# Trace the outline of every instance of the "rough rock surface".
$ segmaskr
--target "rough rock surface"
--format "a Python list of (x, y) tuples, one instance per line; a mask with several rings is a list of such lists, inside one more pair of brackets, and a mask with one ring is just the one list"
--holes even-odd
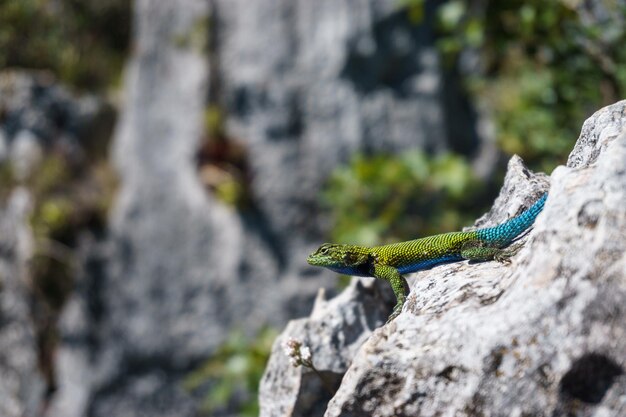
[[(359, 348), (375, 329), (383, 324), (391, 312), (394, 302), (392, 290), (378, 281), (353, 279), (349, 287), (338, 296), (328, 301), (324, 290), (320, 290), (310, 317), (292, 321), (273, 345), (272, 354), (263, 379), (259, 396), (263, 415), (321, 415), (324, 411), (323, 407), (330, 398), (328, 391), (336, 389), (341, 378)], [(286, 356), (284, 352), (284, 343), (289, 339), (294, 339), (309, 347), (315, 361), (314, 366), (321, 371), (324, 379), (323, 383), (313, 371), (292, 367), (284, 368)]]
[(10, 159), (17, 178), (25, 178), (41, 160), (45, 154), (52, 150), (63, 154), (70, 161), (81, 162), (85, 152), (108, 139), (114, 116), (111, 108), (98, 98), (88, 95), (76, 96), (55, 81), (51, 75), (45, 72), (18, 70), (5, 70), (0, 73), (0, 162)]
[[(119, 169), (121, 189), (111, 220), (111, 239), (104, 244), (96, 244), (85, 255), (85, 267), (75, 295), (68, 305), (62, 319), (63, 342), (57, 360), (59, 390), (48, 415), (65, 417), (123, 415), (175, 416), (195, 415), (198, 401), (180, 387), (180, 381), (221, 343), (232, 326), (241, 325), (251, 332), (266, 324), (283, 325), (287, 318), (309, 314), (317, 288), (335, 286), (334, 275), (304, 265), (305, 256), (318, 241), (321, 225), (315, 219), (318, 194), (329, 171), (356, 151), (384, 150), (397, 151), (418, 146), (435, 151), (453, 148), (447, 141), (442, 80), (429, 26), (411, 27), (404, 13), (377, 1), (361, 1), (357, 8), (349, 2), (273, 1), (267, 2), (184, 0), (138, 0), (135, 9), (135, 46), (125, 79), (126, 97), (114, 145), (114, 161)], [(254, 210), (238, 212), (222, 204), (206, 192), (200, 183), (194, 158), (202, 137), (205, 108), (210, 95), (226, 109), (228, 135), (244, 143), (250, 166)], [(214, 57), (219, 57), (219, 63), (208, 59), (206, 35), (216, 33)], [(393, 61), (391, 68), (375, 63)], [(474, 132), (470, 121), (464, 132)], [(208, 94), (208, 85), (218, 88)]]
[[(197, 180), (193, 164), (193, 157), (200, 130), (207, 71), (201, 46), (186, 41), (195, 23), (207, 19), (207, 2), (200, 0), (140, 1), (136, 2), (136, 46), (126, 74), (126, 105), (118, 124), (113, 152), (120, 175), (120, 189), (112, 217), (109, 243), (92, 248), (85, 263), (92, 262), (93, 269), (86, 268), (76, 295), (68, 304), (62, 320), (64, 341), (58, 356), (59, 389), (50, 411), (53, 416), (101, 416), (120, 415), (179, 416), (193, 415), (195, 409), (189, 394), (178, 383), (190, 366), (218, 342), (224, 316), (219, 304), (209, 301), (207, 294), (225, 291), (224, 281), (235, 275), (236, 267), (222, 258), (220, 251), (239, 250), (240, 241), (218, 231), (218, 223), (233, 224), (234, 215), (211, 205)], [(213, 242), (219, 250), (210, 251), (207, 242)]]
[[(412, 291), (401, 315), (390, 324), (375, 330), (350, 360), (355, 344), (335, 352), (313, 352), (313, 362), (321, 373), (332, 363), (341, 363), (332, 372), (346, 372), (338, 390), (328, 404), (325, 416), (626, 416), (626, 206), (626, 100), (600, 110), (587, 120), (566, 166), (559, 167), (551, 174), (549, 198), (532, 231), (524, 237), (525, 245), (508, 266), (492, 262), (472, 264), (465, 262), (445, 265), (408, 276)], [(292, 370), (285, 355), (275, 347), (261, 387), (262, 416), (320, 415), (294, 412), (294, 405), (310, 392), (300, 391), (298, 381), (311, 371)], [(503, 189), (491, 212), (479, 220), (477, 225), (493, 225), (516, 213), (523, 201), (527, 206), (545, 187), (545, 177), (531, 175), (516, 158), (511, 161)], [(313, 321), (320, 330), (307, 340), (315, 344), (333, 334), (342, 335), (346, 329), (342, 320), (317, 321), (313, 318), (292, 322), (278, 340), (294, 335), (299, 338)], [(332, 300), (316, 316), (333, 317), (348, 303)], [(295, 381), (275, 399), (269, 394), (277, 380), (290, 379)], [(365, 317), (375, 317), (379, 312), (364, 309)]]
[[(260, 2), (241, 0), (215, 0), (219, 60), (214, 76), (219, 78), (218, 100), (227, 108), (229, 133), (246, 142), (253, 174), (253, 191), (268, 225), (282, 241), (280, 247), (291, 247), (294, 239), (286, 232), (295, 228), (316, 230), (317, 224), (311, 221), (321, 187), (332, 169), (358, 152), (400, 152), (413, 147), (435, 152), (453, 150), (470, 155), (481, 149), (486, 155), (489, 146), (480, 147), (476, 132), (474, 117), (458, 85), (446, 79), (435, 45), (433, 22), (433, 2), (425, 2), (424, 24), (416, 25), (398, 3), (367, 0), (272, 0)], [(483, 166), (494, 168), (492, 161), (484, 161)]]
[[(10, 164), (11, 174), (18, 180), (26, 179), (40, 164), (45, 157), (51, 155), (63, 156), (65, 164), (85, 164), (88, 155), (92, 152), (102, 155), (113, 125), (114, 113), (104, 101), (94, 96), (84, 95), (78, 96), (57, 82), (51, 74), (41, 71), (13, 70), (1, 70), (0, 75), (0, 161), (3, 165)], [(33, 252), (29, 227), (30, 199), (24, 190), (17, 188), (11, 192), (7, 208), (0, 213), (0, 416), (28, 416), (39, 415), (45, 408), (44, 390), (46, 385), (39, 374), (37, 344), (33, 322), (41, 318), (38, 314), (38, 300), (34, 299), (33, 289), (28, 283), (28, 263)], [(4, 186), (8, 188), (8, 179), (5, 171)]]
[(27, 282), (27, 263), (32, 253), (32, 238), (27, 223), (30, 206), (29, 196), (24, 190), (18, 189), (12, 195), (7, 206), (0, 214), (0, 415), (4, 417), (29, 417), (37, 415), (43, 396), (44, 384), (37, 367), (37, 351), (34, 326), (31, 319), (29, 292)]

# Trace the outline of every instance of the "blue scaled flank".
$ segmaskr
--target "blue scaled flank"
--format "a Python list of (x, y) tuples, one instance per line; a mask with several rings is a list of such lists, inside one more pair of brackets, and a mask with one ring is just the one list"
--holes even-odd
[(369, 272), (363, 271), (358, 268), (350, 266), (328, 266), (330, 267), (326, 267), (334, 272), (341, 274), (355, 276), (370, 277), (372, 276)]
[(537, 216), (542, 210), (548, 195), (546, 192), (545, 194), (523, 213), (495, 227), (480, 229), (476, 231), (478, 238), (489, 244), (504, 246), (510, 243), (525, 230), (533, 224)]
[(404, 274), (414, 272), (432, 267), (441, 264), (451, 262), (459, 261), (463, 259), (460, 255), (451, 255), (439, 257), (439, 258), (422, 261), (408, 265), (398, 266), (397, 269), (400, 274)]

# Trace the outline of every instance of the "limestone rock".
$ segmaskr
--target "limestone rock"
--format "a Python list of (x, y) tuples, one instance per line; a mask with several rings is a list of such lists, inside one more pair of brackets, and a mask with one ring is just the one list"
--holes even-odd
[[(442, 76), (430, 25), (413, 26), (399, 5), (367, 0), (355, 7), (348, 1), (272, 1), (138, 0), (135, 7), (135, 36), (133, 53), (125, 75), (125, 102), (115, 136), (113, 159), (120, 174), (120, 191), (110, 221), (110, 236), (106, 242), (96, 242), (83, 255), (84, 272), (78, 277), (76, 291), (62, 316), (63, 341), (58, 357), (59, 387), (49, 415), (68, 417), (137, 414), (151, 404), (150, 416), (195, 416), (199, 400), (180, 388), (180, 382), (221, 344), (232, 327), (241, 326), (250, 334), (266, 325), (283, 325), (288, 318), (309, 314), (318, 287), (334, 288), (335, 275), (305, 265), (306, 254), (317, 245), (324, 226), (318, 205), (320, 192), (330, 171), (356, 152), (397, 151), (418, 147), (435, 152), (455, 148), (448, 140)], [(228, 137), (243, 145), (250, 168), (250, 208), (236, 211), (202, 188), (195, 159), (205, 132), (206, 107), (215, 102), (223, 107)], [(473, 145), (476, 140), (471, 119), (465, 131)], [(370, 319), (357, 334), (365, 334), (375, 326)], [(464, 100), (460, 91), (456, 91), (457, 103)], [(171, 401), (158, 401), (167, 392)]]
[[(320, 290), (312, 314), (307, 318), (291, 321), (283, 333), (274, 343), (271, 357), (260, 385), (261, 416), (321, 415), (325, 409), (320, 408), (320, 398), (330, 399), (329, 392), (336, 389), (357, 350), (367, 338), (371, 336), (373, 330), (383, 324), (391, 312), (394, 302), (393, 293), (378, 281), (353, 279), (349, 287), (338, 296), (326, 301), (325, 290)], [(310, 368), (288, 366), (289, 360), (284, 345), (290, 338), (309, 348), (312, 355), (312, 361), (319, 374)]]
[(27, 263), (32, 253), (32, 237), (27, 225), (30, 204), (29, 197), (25, 190), (18, 189), (12, 195), (7, 206), (0, 214), (0, 414), (4, 417), (31, 417), (37, 415), (44, 396), (44, 384), (37, 366), (37, 350), (35, 332), (30, 312), (30, 298), (27, 275)]
[(48, 73), (39, 71), (13, 70), (2, 70), (0, 76), (0, 161), (9, 158), (15, 168), (18, 179), (28, 175), (46, 153), (53, 149), (63, 155), (71, 162), (81, 163), (86, 151), (103, 148), (111, 132), (114, 116), (113, 109), (102, 100), (92, 95), (76, 95), (60, 84)]
[[(65, 417), (123, 415), (179, 416), (193, 415), (197, 407), (189, 394), (178, 386), (186, 371), (218, 343), (223, 318), (219, 305), (207, 301), (207, 293), (224, 290), (223, 281), (234, 275), (235, 266), (217, 250), (210, 252), (206, 245), (220, 221), (225, 228), (235, 217), (225, 209), (212, 209), (194, 171), (193, 156), (200, 133), (206, 75), (206, 62), (201, 50), (183, 41), (198, 22), (206, 21), (208, 10), (206, 2), (199, 0), (174, 1), (138, 1), (135, 6), (136, 46), (126, 73), (126, 105), (118, 123), (113, 153), (120, 176), (120, 190), (110, 222), (109, 239), (105, 242), (94, 242), (83, 257), (84, 270), (77, 280), (78, 286), (62, 317), (63, 342), (58, 355), (58, 376), (60, 388), (54, 398), (49, 415)], [(215, 242), (225, 251), (239, 251), (237, 238), (218, 236)]]
[[(330, 171), (356, 153), (397, 152), (418, 148), (433, 152), (452, 150), (479, 158), (490, 152), (489, 146), (480, 147), (475, 125), (475, 117), (459, 86), (445, 78), (435, 43), (433, 1), (424, 2), (425, 13), (422, 24), (411, 22), (407, 11), (397, 2), (330, 0), (301, 1), (277, 0), (254, 2), (243, 0), (215, 0), (220, 61), (216, 68), (219, 89), (216, 93), (225, 107), (229, 132), (246, 143), (250, 158), (255, 198), (270, 229), (283, 240), (281, 246), (292, 246), (294, 238), (284, 232), (295, 228), (319, 234), (316, 212), (319, 192)], [(482, 160), (483, 169), (494, 169), (494, 160)]]
[[(492, 262), (472, 264), (463, 262), (440, 266), (408, 276), (411, 292), (402, 314), (391, 324), (376, 329), (354, 355), (337, 391), (326, 407), (325, 416), (429, 416), (444, 415), (467, 416), (483, 415), (500, 416), (621, 416), (626, 414), (626, 308), (626, 169), (626, 100), (597, 111), (585, 124), (567, 166), (559, 167), (551, 174), (549, 199), (531, 231), (523, 239), (525, 245), (508, 266)], [(546, 178), (529, 173), (517, 158), (512, 158), (501, 194), (491, 211), (476, 223), (481, 226), (495, 224), (517, 213), (522, 203), (527, 206), (546, 188)], [(284, 397), (267, 402), (263, 397), (272, 388), (268, 384), (262, 390), (263, 415), (280, 416), (303, 415), (284, 405), (300, 402), (299, 391), (283, 392)], [(295, 375), (286, 358), (275, 351), (263, 384)], [(342, 327), (333, 327), (328, 320), (315, 337), (321, 341), (329, 334), (341, 333)], [(343, 308), (343, 303), (330, 301), (326, 315), (330, 316)], [(300, 332), (292, 322), (281, 337)], [(333, 357), (354, 353), (355, 346), (351, 346)], [(318, 361), (328, 363), (329, 359), (319, 357)]]
[(44, 154), (43, 149), (39, 142), (37, 137), (30, 131), (26, 130), (22, 130), (16, 134), (11, 146), (10, 157), (12, 164), (12, 168), (16, 177), (20, 180), (24, 180), (33, 173), (36, 167), (41, 163)]

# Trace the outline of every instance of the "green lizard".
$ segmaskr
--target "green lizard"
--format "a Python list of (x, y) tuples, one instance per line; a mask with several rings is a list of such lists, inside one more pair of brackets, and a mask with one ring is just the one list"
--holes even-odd
[(408, 286), (402, 274), (430, 268), (438, 264), (464, 260), (483, 261), (496, 260), (504, 263), (519, 250), (519, 245), (509, 246), (522, 232), (532, 225), (536, 217), (542, 210), (547, 196), (547, 192), (528, 209), (519, 215), (497, 226), (465, 232), (454, 232), (436, 235), (404, 242), (372, 247), (343, 244), (324, 243), (306, 259), (310, 265), (324, 267), (342, 274), (379, 278), (389, 281), (396, 297), (397, 302), (387, 322), (391, 321), (398, 316), (406, 299)]

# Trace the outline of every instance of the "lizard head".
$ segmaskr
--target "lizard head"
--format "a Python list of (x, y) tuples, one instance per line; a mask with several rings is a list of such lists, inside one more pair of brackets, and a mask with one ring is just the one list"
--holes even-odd
[(366, 264), (369, 259), (369, 252), (367, 248), (361, 246), (342, 244), (337, 244), (325, 243), (309, 256), (307, 261), (310, 265), (324, 267), (342, 273), (356, 273), (352, 270)]

